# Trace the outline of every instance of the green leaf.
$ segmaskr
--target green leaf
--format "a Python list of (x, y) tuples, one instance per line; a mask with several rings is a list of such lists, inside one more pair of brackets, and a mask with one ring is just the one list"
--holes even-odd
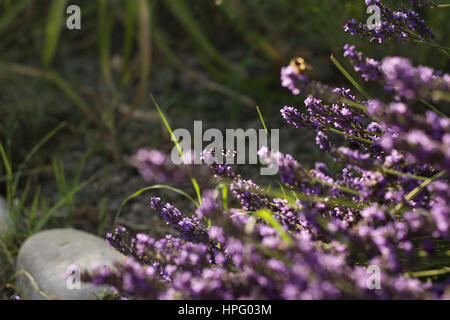
[[(151, 98), (167, 130), (171, 136), (171, 138), (175, 145), (178, 151), (181, 158), (184, 158), (183, 153), (183, 151), (179, 143), (170, 126), (164, 114), (160, 108), (159, 104), (156, 101), (152, 94)], [(199, 185), (194, 177), (190, 177), (191, 182), (199, 198), (200, 204), (201, 202), (201, 197)]]
[(67, 0), (53, 0), (49, 10), (49, 14), (47, 19), (46, 36), (44, 49), (43, 54), (43, 63), (45, 67), (48, 67), (51, 63), (54, 57), (57, 47), (59, 40), (60, 34), (63, 24), (64, 17)]
[(126, 77), (125, 75), (128, 65), (130, 57), (133, 47), (134, 29), (136, 24), (137, 0), (128, 0), (126, 2), (125, 27), (123, 44), (122, 53), (122, 72), (124, 75), (123, 82), (125, 82)]
[(33, 233), (35, 233), (41, 230), (46, 224), (56, 211), (57, 210), (66, 204), (68, 199), (73, 197), (76, 193), (87, 185), (93, 179), (89, 179), (81, 184), (74, 188), (68, 193), (63, 197), (54, 205), (49, 209), (44, 209), (43, 211), (45, 212), (43, 216), (39, 220), (36, 224), (33, 229)]
[(147, 89), (147, 85), (150, 73), (151, 51), (151, 30), (152, 26), (151, 21), (152, 17), (151, 14), (152, 10), (151, 10), (149, 2), (146, 0), (139, 0), (139, 7), (137, 13), (139, 22), (138, 37), (139, 50), (140, 64), (140, 78), (138, 90), (136, 97), (133, 103), (135, 104), (140, 102), (146, 94)]
[(113, 13), (108, 9), (108, 4), (107, 0), (98, 0), (98, 25), (97, 40), (99, 47), (99, 52), (100, 64), (103, 77), (107, 84), (110, 89), (113, 89), (112, 74), (111, 76), (110, 62), (111, 48), (110, 50), (111, 43), (112, 31), (114, 19)]
[(352, 84), (354, 87), (368, 99), (372, 99), (371, 98), (369, 95), (358, 83), (345, 69), (337, 60), (332, 54), (330, 57), (331, 60), (338, 68), (344, 75)]
[(32, 149), (26, 156), (24, 161), (23, 162), (20, 166), (14, 181), (13, 190), (17, 189), (18, 182), (23, 170), (25, 169), (26, 165), (42, 146), (48, 142), (56, 133), (66, 126), (67, 122), (61, 122), (58, 126), (53, 129), (42, 138)]
[(171, 138), (175, 145), (178, 151), (180, 156), (183, 158), (183, 151), (175, 135), (174, 135), (172, 130), (166, 118), (159, 105), (153, 96), (152, 94), (151, 97), (151, 98), (165, 126), (171, 137)]
[(423, 99), (420, 99), (421, 102), (425, 104), (428, 108), (435, 112), (442, 117), (447, 118), (449, 117), (434, 106), (429, 103)]
[(196, 179), (192, 177), (190, 179), (193, 186), (197, 195), (199, 201), (198, 201), (201, 206), (202, 201), (201, 196), (200, 188)]
[(431, 270), (427, 270), (414, 272), (409, 272), (405, 274), (408, 277), (413, 277), (417, 278), (424, 277), (430, 277), (437, 276), (445, 274), (450, 273), (450, 267), (443, 267), (445, 268)]
[(30, 0), (15, 0), (14, 2), (14, 6), (7, 9), (5, 14), (1, 16), (0, 25), (0, 34), (13, 22), (17, 15), (18, 15), (27, 8), (28, 4), (32, 1)]
[(163, 1), (169, 8), (182, 25), (192, 39), (203, 51), (208, 57), (212, 59), (223, 67), (229, 70), (233, 71), (234, 69), (222, 56), (219, 52), (211, 43), (198, 25), (190, 10), (188, 6), (184, 0), (172, 0), (168, 1)]
[(256, 106), (257, 111), (263, 126), (266, 132), (267, 136), (270, 136), (269, 132), (266, 126), (265, 122), (261, 113), (260, 110), (259, 106)]
[(2, 158), (3, 164), (5, 168), (7, 174), (7, 178), (10, 179), (12, 178), (12, 168), (8, 158), (5, 150), (2, 143), (0, 141), (0, 154)]
[(253, 213), (253, 216), (254, 215), (261, 218), (277, 231), (284, 241), (290, 245), (294, 242), (293, 241), (289, 234), (283, 229), (281, 224), (274, 218), (271, 212), (267, 209), (262, 209)]
[(222, 200), (225, 212), (226, 211), (228, 211), (228, 185), (224, 185), (222, 188)]
[(443, 170), (420, 184), (420, 185), (411, 191), (405, 198), (406, 201), (410, 201), (411, 200), (415, 197), (425, 188), (431, 183), (442, 177), (447, 173), (445, 172), (447, 171)]
[(177, 193), (182, 195), (188, 199), (197, 207), (199, 207), (199, 204), (188, 194), (182, 190), (177, 188), (172, 187), (168, 185), (164, 185), (158, 184), (159, 185), (154, 185), (140, 189), (126, 198), (121, 204), (115, 216), (114, 221), (114, 227), (115, 227), (118, 219), (122, 210), (126, 203), (127, 203), (131, 200), (139, 196), (143, 193), (147, 191), (161, 189), (166, 189)]

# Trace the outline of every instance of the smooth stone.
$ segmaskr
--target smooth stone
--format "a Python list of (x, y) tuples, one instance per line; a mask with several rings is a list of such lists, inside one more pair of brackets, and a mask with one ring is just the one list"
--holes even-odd
[(123, 261), (125, 257), (109, 246), (104, 239), (85, 232), (73, 229), (53, 229), (37, 233), (26, 240), (19, 251), (16, 268), (17, 274), (17, 288), (22, 299), (37, 300), (56, 299), (87, 300), (98, 299), (112, 293), (111, 288), (95, 286), (81, 282), (79, 289), (73, 286), (71, 280), (76, 279), (76, 274), (67, 280), (65, 276), (72, 266), (78, 266), (81, 273), (87, 270), (91, 270), (93, 265), (106, 265), (112, 267), (114, 261)]
[(0, 199), (0, 237), (5, 233), (10, 230), (11, 224), (11, 219), (8, 212), (7, 203), (1, 196)]

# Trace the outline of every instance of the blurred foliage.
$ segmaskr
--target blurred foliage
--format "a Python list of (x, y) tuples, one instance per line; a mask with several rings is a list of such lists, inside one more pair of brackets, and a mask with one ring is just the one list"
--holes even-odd
[[(310, 77), (339, 86), (352, 86), (330, 60), (331, 53), (350, 71), (350, 64), (341, 57), (344, 43), (353, 43), (368, 56), (402, 55), (411, 58), (415, 64), (423, 64), (447, 71), (450, 63), (433, 48), (415, 44), (402, 44), (387, 42), (381, 45), (352, 37), (343, 31), (343, 26), (350, 17), (364, 22), (367, 18), (364, 0), (93, 0), (0, 0), (0, 139), (5, 159), (0, 167), (0, 193), (5, 195), (16, 216), (25, 219), (27, 230), (15, 233), (8, 242), (0, 242), (0, 271), (0, 299), (12, 294), (6, 282), (12, 280), (13, 260), (21, 242), (27, 235), (55, 222), (52, 217), (60, 207), (69, 211), (69, 220), (73, 217), (75, 195), (84, 185), (80, 180), (87, 154), (99, 155), (123, 163), (127, 156), (138, 147), (171, 148), (170, 137), (163, 129), (157, 112), (151, 103), (150, 94), (154, 95), (174, 127), (190, 128), (194, 119), (201, 120), (218, 128), (261, 126), (256, 108), (258, 104), (268, 128), (281, 127), (279, 111), (284, 104), (301, 105), (304, 97), (293, 97), (287, 89), (281, 88), (279, 79), (281, 66), (288, 64), (292, 57), (303, 56), (313, 67)], [(421, 10), (421, 14), (435, 33), (437, 43), (448, 46), (450, 25), (449, 8)], [(296, 132), (292, 139), (284, 139), (282, 146), (293, 146), (303, 152), (297, 159), (311, 162), (317, 159), (319, 153), (310, 134)], [(66, 6), (75, 4), (81, 8), (81, 30), (66, 29)], [(108, 194), (94, 203), (99, 206), (98, 233), (101, 234), (106, 222), (106, 202), (114, 200)], [(60, 154), (68, 153), (70, 159), (75, 148), (83, 153), (79, 164), (72, 168), (61, 160)], [(42, 137), (63, 123), (67, 125), (47, 143), (42, 144)], [(49, 173), (55, 177), (56, 186), (48, 188)], [(377, 88), (364, 83), (364, 87), (372, 94)], [(399, 1), (385, 1), (394, 7)], [(17, 168), (24, 174), (15, 176)], [(362, 83), (356, 74), (350, 73)]]
[[(414, 44), (403, 45), (389, 42), (382, 45), (351, 37), (343, 31), (344, 22), (352, 17), (363, 22), (367, 17), (363, 0), (285, 0), (273, 1), (251, 0), (78, 0), (69, 2), (81, 7), (81, 30), (67, 30), (65, 23), (67, 18), (66, 7), (69, 3), (63, 0), (2, 0), (0, 7), (0, 138), (14, 137), (18, 158), (37, 141), (39, 133), (65, 120), (82, 134), (93, 134), (104, 141), (107, 150), (117, 161), (128, 144), (121, 139), (121, 133), (136, 121), (151, 123), (158, 120), (149, 98), (150, 92), (155, 95), (165, 109), (170, 108), (169, 116), (182, 120), (194, 118), (226, 122), (227, 126), (236, 125), (245, 126), (246, 122), (257, 118), (255, 107), (258, 103), (271, 122), (282, 104), (300, 104), (302, 97), (292, 97), (279, 83), (279, 69), (294, 56), (304, 56), (313, 67), (312, 77), (340, 85), (348, 85), (329, 59), (331, 53), (340, 58), (344, 42), (354, 43), (364, 52), (377, 58), (392, 54), (410, 56), (416, 63), (429, 64), (438, 69), (447, 69), (448, 59), (436, 59), (436, 50)], [(448, 9), (429, 9), (421, 12), (436, 34), (437, 43), (449, 44), (445, 30), (449, 30)], [(399, 1), (390, 1), (391, 6)]]

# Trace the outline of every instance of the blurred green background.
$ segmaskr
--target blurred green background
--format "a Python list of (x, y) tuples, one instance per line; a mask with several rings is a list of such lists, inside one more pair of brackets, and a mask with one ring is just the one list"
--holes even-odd
[[(6, 273), (10, 275), (12, 264), (7, 268), (24, 238), (41, 228), (70, 225), (103, 235), (113, 214), (125, 197), (146, 184), (128, 164), (128, 157), (143, 146), (170, 151), (172, 144), (151, 100), (151, 94), (155, 97), (174, 128), (191, 128), (194, 120), (204, 120), (204, 127), (227, 128), (262, 128), (255, 107), (259, 105), (269, 128), (283, 128), (280, 150), (293, 153), (307, 166), (324, 157), (314, 145), (314, 135), (307, 131), (293, 131), (283, 124), (278, 110), (285, 105), (302, 105), (304, 97), (291, 95), (288, 90), (280, 86), (280, 69), (294, 57), (302, 55), (312, 67), (310, 77), (333, 85), (351, 87), (329, 58), (332, 53), (359, 82), (363, 82), (351, 69), (350, 64), (341, 56), (344, 43), (352, 43), (367, 55), (379, 59), (387, 55), (401, 55), (411, 58), (415, 64), (425, 64), (444, 71), (449, 69), (449, 61), (432, 47), (387, 42), (382, 45), (347, 35), (342, 27), (349, 18), (367, 21), (366, 6), (363, 0), (115, 0), (0, 0), (0, 138), (10, 170), (3, 164), (0, 168), (0, 194), (11, 199), (9, 206), (18, 218), (17, 232), (0, 245), (0, 279), (0, 296), (8, 297)], [(436, 43), (449, 46), (449, 7), (419, 11), (436, 34)], [(149, 219), (144, 200), (127, 209), (125, 222), (135, 230), (145, 231)], [(81, 8), (81, 30), (68, 30), (66, 7), (73, 4)], [(163, 226), (153, 224), (153, 232), (165, 233)], [(374, 96), (379, 87), (363, 84)], [(94, 179), (86, 186), (80, 184), (88, 178)], [(392, 6), (400, 1), (384, 1)]]
[[(217, 120), (227, 127), (240, 126), (255, 118), (255, 104), (260, 105), (265, 116), (278, 118), (278, 110), (284, 104), (301, 104), (302, 97), (293, 98), (286, 89), (280, 88), (279, 69), (295, 56), (303, 56), (313, 67), (312, 76), (325, 82), (348, 85), (328, 57), (332, 53), (342, 60), (342, 45), (348, 42), (355, 43), (362, 51), (377, 58), (392, 54), (410, 56), (416, 64), (428, 64), (440, 69), (448, 67), (448, 59), (436, 59), (436, 50), (415, 44), (403, 45), (386, 42), (383, 46), (350, 36), (344, 32), (342, 27), (347, 19), (353, 17), (360, 21), (366, 21), (364, 0), (293, 0), (289, 1), (235, 0), (82, 0), (75, 1), (55, 0), (1, 0), (0, 7), (0, 138), (14, 140), (14, 160), (20, 161), (24, 154), (41, 139), (43, 134), (62, 121), (66, 121), (74, 131), (70, 134), (77, 140), (92, 134), (102, 140), (105, 151), (116, 160), (135, 147), (127, 142), (125, 132), (138, 124), (143, 132), (142, 143), (153, 143), (150, 138), (160, 126), (150, 99), (150, 94), (154, 95), (167, 113), (177, 124), (190, 123), (192, 119)], [(445, 44), (449, 42), (445, 31), (449, 29), (448, 9), (429, 9), (422, 13), (436, 34), (437, 42)], [(81, 30), (66, 29), (66, 6), (76, 3), (81, 9)], [(61, 150), (56, 136), (53, 145), (56, 149)]]

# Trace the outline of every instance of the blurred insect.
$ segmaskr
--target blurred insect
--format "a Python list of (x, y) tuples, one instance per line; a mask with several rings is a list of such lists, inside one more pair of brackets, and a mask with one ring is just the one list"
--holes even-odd
[[(231, 150), (222, 150), (221, 152), (223, 157), (227, 157), (230, 156), (231, 152)], [(216, 148), (212, 148), (210, 152), (210, 155), (213, 159), (216, 155)], [(237, 153), (237, 151), (233, 151), (233, 157), (236, 157)]]
[(296, 69), (297, 73), (301, 74), (305, 72), (306, 70), (310, 70), (312, 69), (311, 65), (307, 64), (304, 59), (305, 58), (299, 57), (295, 57), (297, 58), (293, 58), (290, 62), (290, 66), (291, 66)]
[(224, 157), (228, 157), (231, 156), (231, 152), (232, 154), (232, 156), (235, 157), (237, 156), (237, 151), (233, 150), (223, 150), (222, 153)]

